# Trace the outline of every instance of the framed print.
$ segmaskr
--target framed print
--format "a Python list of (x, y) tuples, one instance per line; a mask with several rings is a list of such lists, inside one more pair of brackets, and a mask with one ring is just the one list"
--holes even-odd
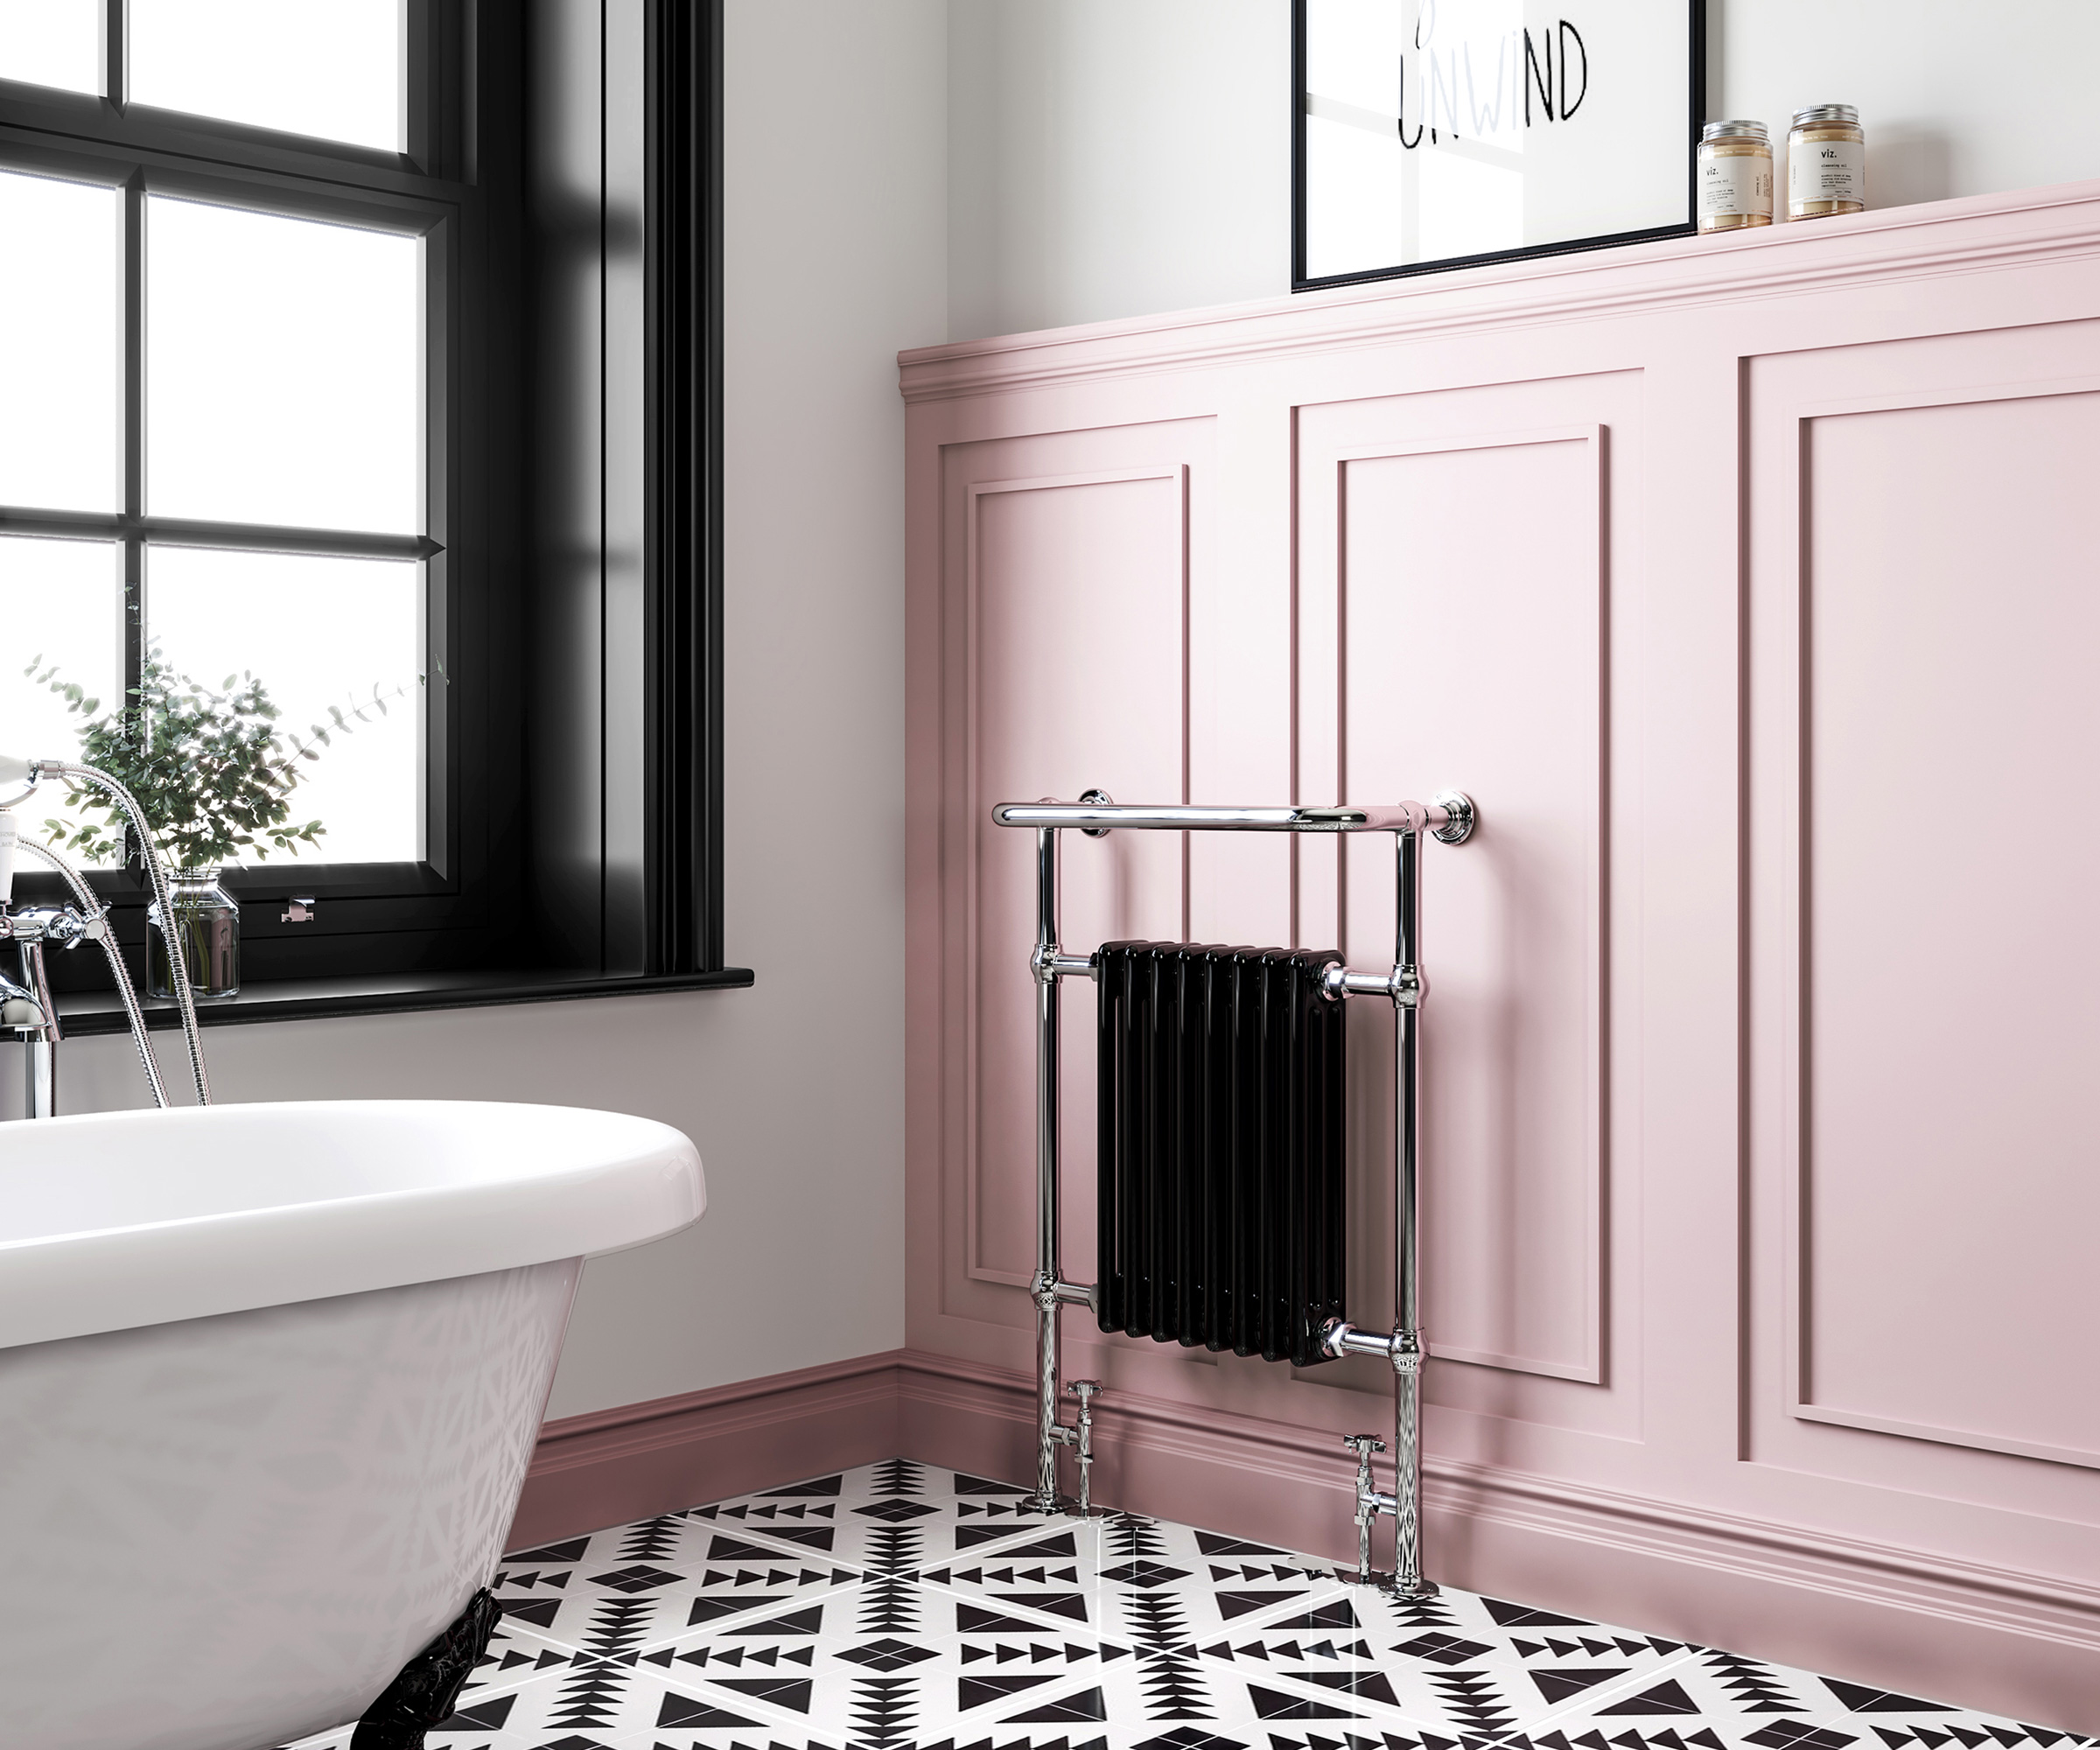
[(1695, 232), (1695, 148), (1704, 105), (1704, 0), (1294, 0), (1293, 290), (1302, 290), (1493, 261), (1594, 248)]

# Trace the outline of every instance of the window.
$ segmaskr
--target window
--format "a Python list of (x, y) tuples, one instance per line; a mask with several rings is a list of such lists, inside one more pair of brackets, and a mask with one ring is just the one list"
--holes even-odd
[[(0, 331), (13, 378), (0, 435), (0, 609), (13, 634), (0, 668), (0, 750), (35, 756), (72, 751), (79, 719), (22, 668), (32, 656), (111, 704), (154, 657), (209, 684), (249, 670), (271, 690), (288, 727), (330, 732), (292, 806), (326, 829), (317, 850), (252, 856), (225, 883), (242, 900), (246, 989), (233, 1019), (290, 1011), (510, 998), (624, 981), (748, 982), (720, 966), (714, 602), (718, 11), (648, 0), (626, 52), (606, 0), (477, 9), (441, 0), (45, 0), (0, 5)], [(533, 433), (575, 421), (577, 361), (606, 355), (620, 314), (563, 298), (579, 271), (618, 280), (605, 135), (631, 99), (638, 132), (641, 348), (624, 384), (599, 368), (598, 424), (635, 410), (632, 445), (602, 438), (594, 466), (629, 472), (578, 483), (577, 456)], [(568, 171), (540, 140), (577, 136), (569, 38), (597, 40), (600, 210), (580, 252)], [(591, 491), (640, 507), (642, 589), (626, 588), (603, 517), (592, 573), (543, 507)], [(130, 872), (98, 872), (127, 942), (143, 940), (143, 891)], [(93, 969), (62, 962), (91, 1021)], [(315, 896), (311, 921), (286, 914), (291, 894)]]
[[(422, 352), (426, 279), (422, 237), (149, 191), (138, 176), (116, 188), (0, 170), (0, 231), (26, 242), (22, 258), (50, 266), (0, 292), (6, 332), (47, 338), (23, 353), (27, 380), (0, 452), (0, 500), (14, 533), (0, 549), (0, 580), (31, 656), (46, 620), (60, 640), (49, 663), (113, 707), (150, 649), (209, 685), (240, 669), (262, 677), (293, 728), (343, 723), (296, 794), (299, 815), (326, 822), (321, 854), (330, 862), (413, 864), (424, 856), (421, 787), (425, 573)], [(34, 731), (37, 750), (72, 751), (77, 722), (32, 677), (7, 672), (0, 701), (10, 737)], [(42, 590), (61, 571), (72, 583), (56, 604)]]

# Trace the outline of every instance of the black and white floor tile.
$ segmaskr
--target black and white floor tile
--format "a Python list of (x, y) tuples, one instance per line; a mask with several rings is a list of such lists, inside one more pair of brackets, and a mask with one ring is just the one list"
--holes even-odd
[[(430, 1733), (427, 1750), (2086, 1750), (2096, 1741), (1453, 1589), (1414, 1604), (1344, 1584), (1314, 1558), (1166, 1522), (1120, 1515), (1088, 1522), (1032, 1514), (1018, 1487), (894, 1460), (513, 1554), (495, 1583), (505, 1620), (453, 1718)], [(296, 1748), (346, 1750), (349, 1726)]]

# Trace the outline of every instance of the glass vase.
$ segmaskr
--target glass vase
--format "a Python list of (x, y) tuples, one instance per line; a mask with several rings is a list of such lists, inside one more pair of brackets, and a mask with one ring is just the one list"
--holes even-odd
[[(193, 997), (200, 999), (231, 998), (240, 989), (240, 914), (237, 903), (219, 886), (220, 864), (178, 870), (172, 874), (172, 906)], [(150, 904), (147, 910), (150, 987), (154, 997), (169, 998), (176, 994), (158, 904)]]

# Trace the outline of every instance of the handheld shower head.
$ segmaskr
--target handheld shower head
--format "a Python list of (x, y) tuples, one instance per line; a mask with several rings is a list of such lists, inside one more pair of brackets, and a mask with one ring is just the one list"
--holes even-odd
[(10, 808), (25, 800), (33, 791), (42, 774), (42, 768), (47, 762), (0, 753), (0, 808)]

